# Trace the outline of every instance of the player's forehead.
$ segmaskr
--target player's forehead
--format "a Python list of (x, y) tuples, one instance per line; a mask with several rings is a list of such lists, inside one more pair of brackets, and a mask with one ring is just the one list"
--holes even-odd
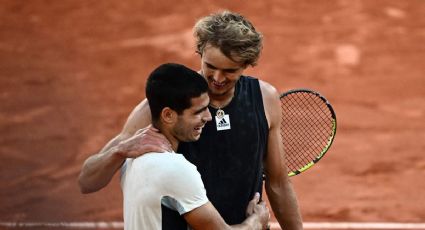
[(211, 45), (207, 45), (203, 51), (202, 60), (203, 63), (211, 67), (213, 67), (217, 69), (221, 69), (225, 70), (226, 69), (233, 70), (237, 70), (244, 67), (244, 64), (238, 63), (229, 58), (221, 52), (221, 50), (217, 47)]

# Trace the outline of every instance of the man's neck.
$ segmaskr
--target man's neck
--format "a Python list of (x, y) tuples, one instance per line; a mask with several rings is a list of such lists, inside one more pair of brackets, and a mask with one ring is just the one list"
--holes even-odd
[(159, 130), (161, 134), (163, 134), (170, 143), (172, 148), (174, 152), (177, 152), (178, 144), (179, 146), (179, 141), (170, 133), (168, 129), (165, 128), (160, 125), (155, 125), (153, 126)]
[(234, 96), (235, 88), (235, 87), (231, 90), (230, 90), (224, 94), (220, 95), (214, 94), (209, 93), (210, 101), (210, 105), (215, 108), (222, 108), (228, 105), (232, 100)]

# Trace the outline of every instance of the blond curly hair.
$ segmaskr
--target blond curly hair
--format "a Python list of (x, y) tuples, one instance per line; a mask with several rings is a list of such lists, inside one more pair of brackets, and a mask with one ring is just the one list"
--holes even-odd
[(241, 64), (255, 66), (259, 58), (262, 48), (262, 43), (263, 37), (261, 33), (256, 30), (250, 21), (249, 21), (240, 14), (228, 11), (216, 13), (205, 17), (198, 20), (194, 27), (194, 35), (196, 39), (197, 52), (201, 56), (207, 44), (219, 48), (224, 55), (233, 61)]

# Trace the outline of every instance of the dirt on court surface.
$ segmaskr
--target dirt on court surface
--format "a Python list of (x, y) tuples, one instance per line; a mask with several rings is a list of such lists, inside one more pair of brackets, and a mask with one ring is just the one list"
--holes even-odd
[(144, 98), (144, 87), (147, 74), (163, 62), (179, 62), (198, 70), (200, 64), (199, 57), (195, 54), (191, 28), (198, 18), (221, 9), (236, 11), (248, 17), (265, 36), (264, 52), (258, 66), (246, 72), (273, 84), (280, 91), (296, 88), (312, 88), (324, 94), (334, 106), (338, 119), (338, 129), (335, 142), (327, 156), (314, 168), (292, 179), (300, 204), (304, 221), (334, 221), (425, 222), (425, 216), (425, 121), (425, 2), (421, 0), (400, 1), (396, 0), (321, 0), (317, 1), (297, 0), (240, 1), (179, 1), (175, 4), (164, 0), (123, 1), (65, 0), (38, 0), (26, 1), (2, 0), (0, 6), (0, 222), (122, 221), (122, 197), (117, 175), (109, 186), (95, 194), (81, 195), (77, 185), (77, 177), (84, 160), (99, 149), (120, 130), (133, 107)]

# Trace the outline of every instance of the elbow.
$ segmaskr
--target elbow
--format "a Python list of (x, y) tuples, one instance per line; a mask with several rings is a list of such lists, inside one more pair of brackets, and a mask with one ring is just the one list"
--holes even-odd
[(276, 178), (276, 177), (266, 180), (265, 187), (267, 192), (270, 192), (274, 194), (280, 194), (282, 191), (283, 190), (285, 191), (289, 189), (292, 189), (292, 183), (287, 176), (284, 176)]
[(84, 179), (80, 173), (80, 175), (78, 179), (78, 185), (81, 193), (83, 194), (87, 194), (97, 191), (86, 184), (88, 183), (85, 183)]
[(93, 191), (85, 187), (80, 185), (80, 190), (81, 194), (88, 194), (93, 192)]

